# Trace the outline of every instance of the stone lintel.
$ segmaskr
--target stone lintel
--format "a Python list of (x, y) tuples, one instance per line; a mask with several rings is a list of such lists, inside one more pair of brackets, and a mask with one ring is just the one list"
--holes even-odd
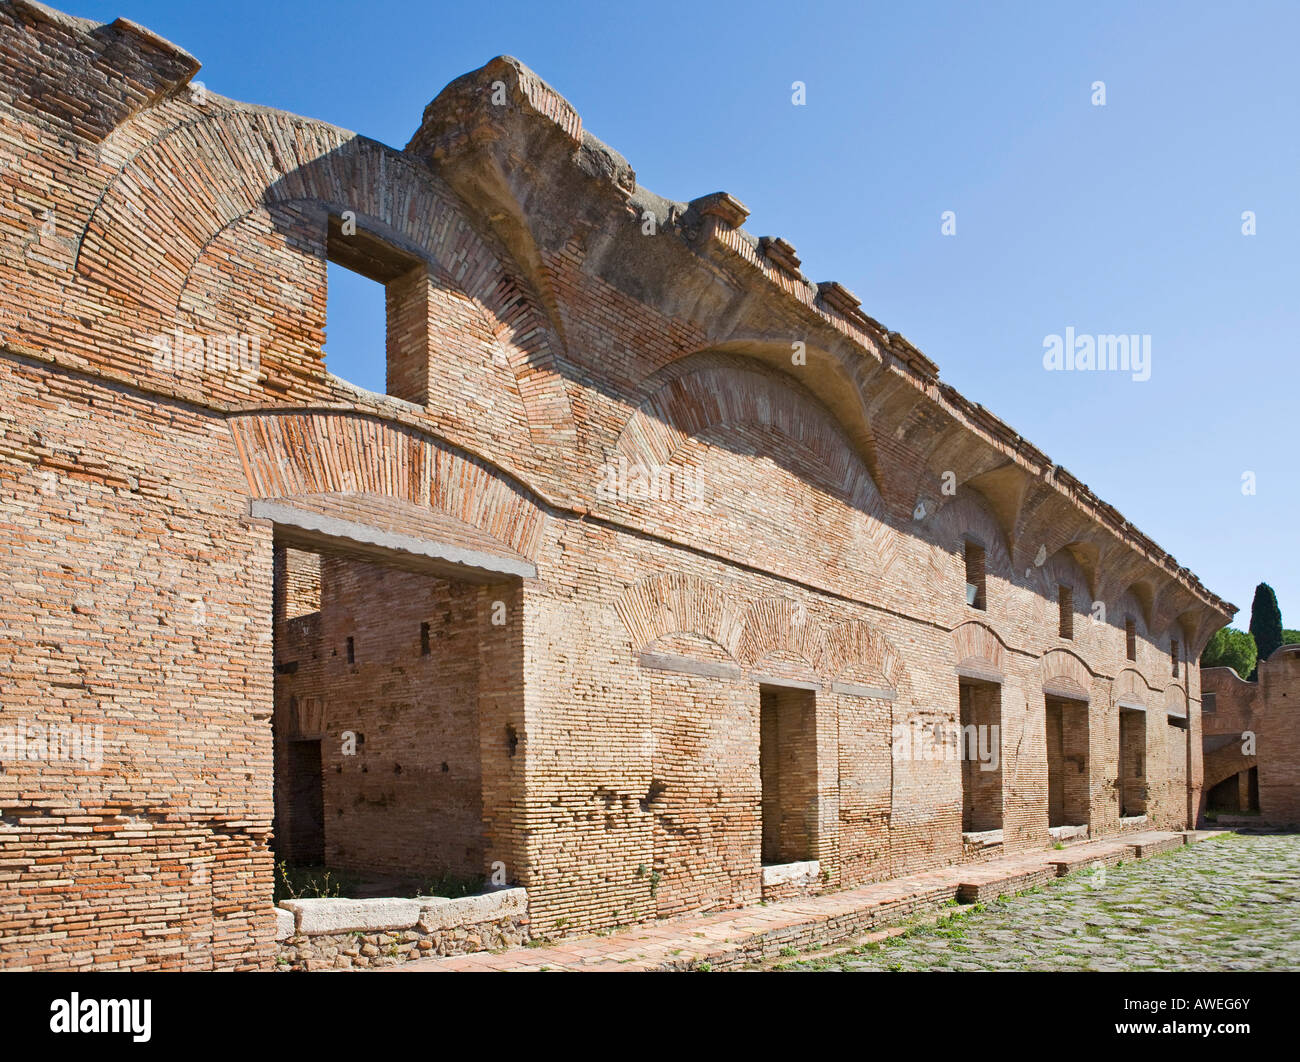
[(758, 673), (752, 673), (748, 676), (751, 681), (761, 684), (802, 690), (817, 691), (823, 689), (822, 684), (814, 681), (789, 678), (781, 676), (774, 676)]
[(831, 692), (838, 694), (859, 697), (892, 701), (896, 699), (897, 691), (885, 688), (879, 688), (834, 680), (831, 684)]
[(743, 677), (742, 669), (737, 665), (725, 662), (701, 660), (678, 654), (658, 653), (646, 651), (640, 654), (639, 661), (642, 667), (696, 676), (732, 680), (738, 680)]
[(341, 551), (424, 568), (449, 577), (470, 581), (494, 582), (505, 576), (533, 579), (537, 576), (536, 566), (529, 561), (385, 530), (374, 526), (345, 520), (275, 501), (253, 500), (250, 514), (255, 518), (272, 520), (279, 536), (286, 544), (309, 550)]

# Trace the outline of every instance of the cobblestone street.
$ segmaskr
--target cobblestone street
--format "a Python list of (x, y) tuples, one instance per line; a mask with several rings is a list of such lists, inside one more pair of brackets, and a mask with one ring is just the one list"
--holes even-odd
[(970, 908), (952, 907), (950, 916), (932, 925), (921, 923), (896, 936), (872, 940), (833, 954), (792, 956), (776, 964), (776, 970), (1096, 970), (1300, 970), (1300, 834), (1281, 835), (1233, 835), (1147, 859), (1077, 873), (1030, 892)]

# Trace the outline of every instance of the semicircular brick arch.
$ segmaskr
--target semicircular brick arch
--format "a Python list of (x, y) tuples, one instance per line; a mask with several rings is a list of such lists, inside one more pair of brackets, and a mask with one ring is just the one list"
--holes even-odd
[(1084, 698), (1090, 698), (1093, 674), (1083, 660), (1070, 651), (1062, 649), (1053, 649), (1042, 656), (1041, 661), (1042, 685), (1046, 688), (1074, 692)]
[(982, 622), (971, 620), (959, 626), (952, 631), (954, 661), (957, 667), (973, 667), (1005, 675), (1005, 647), (994, 631)]
[(752, 425), (774, 432), (812, 456), (827, 480), (848, 504), (875, 515), (881, 512), (880, 496), (863, 460), (829, 411), (792, 381), (779, 379), (772, 369), (746, 365), (741, 358), (712, 355), (690, 356), (657, 374), (650, 394), (643, 400), (621, 430), (614, 449), (631, 463), (665, 465), (688, 439), (721, 427)]
[[(496, 325), (497, 336), (519, 380), (532, 430), (553, 442), (576, 443), (576, 429), (566, 387), (558, 374), (557, 343), (551, 322), (513, 272), (509, 272), (463, 216), (453, 194), (419, 163), (382, 144), (321, 123), (252, 109), (219, 113), (172, 127), (130, 158), (104, 192), (78, 238), (76, 271), (88, 280), (114, 290), (170, 319), (177, 315), (192, 272), (210, 242), (243, 217), (257, 211), (310, 203), (372, 219), (434, 260), (446, 281), (483, 308)], [(139, 238), (142, 217), (148, 220), (149, 240)], [(194, 157), (206, 160), (203, 167), (186, 164)]]
[(228, 420), (253, 498), (266, 499), (337, 493), (382, 495), (427, 508), (478, 529), (526, 558), (536, 559), (545, 515), (534, 501), (500, 471), (452, 450), (431, 436), (376, 418), (346, 411), (295, 411), (238, 415)]
[(660, 639), (676, 634), (695, 635), (717, 644), (734, 660), (738, 658), (738, 648), (744, 628), (741, 606), (730, 598), (717, 584), (689, 574), (667, 572), (653, 575), (627, 588), (615, 604), (615, 609), (627, 630), (634, 650), (644, 650)]
[(1134, 584), (1126, 587), (1116, 598), (1110, 620), (1120, 631), (1125, 630), (1127, 621), (1132, 620), (1134, 624), (1135, 646), (1139, 667), (1144, 666), (1149, 635), (1148, 624), (1149, 609)]
[(1093, 578), (1079, 561), (1071, 546), (1065, 546), (1046, 559), (1043, 565), (1031, 570), (1027, 583), (1038, 592), (1038, 596), (1046, 600), (1055, 601), (1058, 586), (1067, 586), (1073, 590), (1073, 604), (1076, 611), (1086, 614), (1091, 611), (1090, 604), (1093, 600)]
[(761, 364), (730, 354), (700, 353), (678, 360), (647, 381), (645, 397), (624, 425), (615, 443), (614, 452), (631, 466), (658, 468), (668, 466), (701, 439), (712, 445), (737, 429), (757, 428), (781, 441), (778, 449), (804, 454), (801, 467), (817, 469), (823, 486), (855, 512), (854, 555), (883, 579), (898, 560), (898, 540), (885, 521), (883, 504), (868, 467), (845, 431), (818, 399), (794, 381)]
[(1113, 687), (1115, 700), (1126, 699), (1145, 706), (1154, 702), (1159, 692), (1150, 686), (1141, 672), (1133, 668), (1125, 668), (1116, 677)]
[(821, 674), (848, 679), (862, 679), (898, 692), (904, 683), (905, 671), (901, 657), (888, 640), (875, 628), (866, 622), (856, 620), (828, 625), (820, 642), (823, 654), (814, 662)]
[(809, 614), (805, 604), (788, 599), (772, 597), (760, 599), (749, 604), (744, 613), (744, 628), (738, 647), (738, 660), (751, 667), (766, 657), (777, 655), (799, 658), (813, 668), (825, 655), (825, 632), (822, 624)]

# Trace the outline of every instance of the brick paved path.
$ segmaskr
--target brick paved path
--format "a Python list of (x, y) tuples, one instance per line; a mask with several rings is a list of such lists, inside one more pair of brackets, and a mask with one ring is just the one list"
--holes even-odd
[(822, 957), (807, 955), (783, 961), (777, 968), (852, 970), (1300, 970), (1300, 834), (1282, 835), (1232, 835), (1150, 859), (1094, 871), (1085, 870), (1031, 893), (1006, 898), (901, 935), (862, 944), (844, 953)]
[[(870, 931), (951, 906), (956, 898), (987, 903), (999, 896), (1050, 883), (1057, 889), (1056, 877), (1073, 872), (1068, 885), (1091, 890), (1091, 867), (1125, 865), (1107, 874), (1121, 873), (1138, 857), (1177, 848), (1208, 837), (1220, 837), (1209, 849), (1226, 843), (1226, 834), (1150, 832), (1008, 857), (974, 865), (950, 867), (812, 898), (700, 915), (632, 927), (604, 936), (567, 938), (555, 944), (409, 962), (389, 969), (394, 972), (412, 971), (721, 969), (739, 968), (822, 945), (846, 944), (860, 940)], [(873, 956), (847, 955), (843, 961), (871, 964)], [(1180, 865), (1196, 866), (1198, 857), (1179, 855)]]

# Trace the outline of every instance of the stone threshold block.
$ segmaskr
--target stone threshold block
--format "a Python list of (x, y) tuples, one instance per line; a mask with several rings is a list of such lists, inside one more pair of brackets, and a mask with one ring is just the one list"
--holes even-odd
[(982, 859), (1001, 854), (1004, 843), (1004, 833), (1002, 829), (968, 832), (962, 833), (962, 852), (963, 860), (969, 861)]
[(1114, 867), (1126, 858), (1132, 856), (1132, 852), (1126, 848), (1115, 848), (1099, 852), (1078, 852), (1071, 855), (1050, 859), (1047, 864), (1054, 868), (1057, 876), (1062, 877), (1077, 871), (1094, 871), (1103, 867)]
[(292, 913), (295, 919), (296, 935), (308, 936), (325, 934), (410, 929), (420, 920), (421, 901), (413, 899), (384, 898), (368, 899), (314, 898), (310, 899), (282, 901), (281, 907)]
[(524, 888), (513, 888), (454, 899), (441, 897), (356, 899), (320, 898), (283, 901), (277, 913), (278, 929), (283, 929), (281, 911), (293, 917), (293, 930), (289, 935), (310, 936), (357, 932), (399, 931), (417, 928), (425, 933), (526, 916), (527, 894)]
[(459, 898), (433, 897), (353, 900), (336, 898), (287, 901), (277, 911), (278, 968), (285, 970), (339, 970), (388, 967), (431, 955), (461, 955), (499, 951), (527, 944), (529, 937), (526, 889), (514, 888)]
[(511, 888), (483, 894), (454, 899), (440, 898), (423, 898), (419, 900), (420, 908), (418, 928), (426, 933), (442, 929), (451, 929), (509, 918), (524, 918), (527, 912), (527, 891), (523, 888)]
[(962, 844), (983, 847), (1002, 844), (1004, 840), (1004, 833), (1002, 829), (984, 831), (962, 833)]
[(787, 885), (807, 885), (816, 883), (820, 874), (820, 861), (815, 860), (782, 864), (766, 865), (762, 867), (762, 884), (764, 889)]

